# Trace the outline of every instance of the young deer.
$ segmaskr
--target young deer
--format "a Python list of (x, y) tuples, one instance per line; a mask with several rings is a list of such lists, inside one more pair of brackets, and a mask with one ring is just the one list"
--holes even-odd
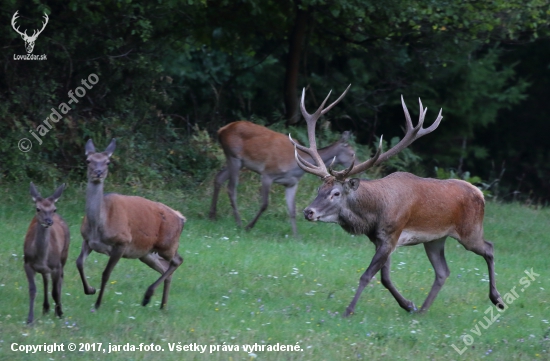
[(60, 317), (63, 315), (61, 303), (61, 290), (63, 279), (63, 269), (67, 259), (70, 239), (69, 229), (66, 223), (56, 212), (56, 204), (64, 189), (64, 184), (57, 188), (51, 197), (43, 198), (31, 181), (30, 186), (30, 193), (36, 208), (36, 214), (30, 224), (26, 234), (24, 246), (24, 268), (28, 279), (30, 300), (27, 324), (33, 323), (34, 317), (34, 303), (36, 294), (35, 271), (42, 275), (44, 286), (44, 294), (43, 313), (48, 312), (50, 307), (48, 299), (48, 274), (51, 274), (52, 284), (52, 297), (56, 303), (55, 314)]
[(110, 257), (102, 276), (101, 289), (94, 308), (99, 308), (111, 272), (121, 258), (138, 259), (161, 274), (160, 278), (147, 289), (142, 304), (147, 305), (159, 284), (164, 281), (164, 288), (161, 309), (167, 304), (172, 274), (182, 264), (183, 259), (177, 252), (181, 233), (186, 219), (178, 212), (161, 203), (151, 201), (141, 197), (120, 195), (112, 193), (104, 195), (103, 189), (108, 170), (109, 159), (116, 148), (116, 142), (114, 138), (104, 152), (97, 152), (91, 139), (86, 143), (87, 169), (88, 181), (86, 195), (86, 213), (81, 228), (81, 232), (83, 239), (82, 250), (76, 262), (86, 294), (94, 294), (96, 290), (88, 284), (83, 267), (85, 260), (92, 250), (105, 254)]
[(350, 234), (364, 234), (375, 244), (376, 252), (370, 264), (362, 276), (355, 296), (347, 308), (345, 316), (352, 314), (360, 295), (373, 276), (381, 269), (381, 281), (394, 297), (402, 308), (408, 311), (417, 311), (414, 303), (404, 298), (393, 285), (390, 278), (390, 257), (396, 247), (423, 244), (428, 257), (435, 271), (435, 280), (420, 312), (428, 310), (450, 273), (444, 254), (444, 245), (447, 236), (457, 239), (466, 249), (484, 257), (488, 267), (490, 281), (489, 298), (495, 305), (502, 307), (495, 282), (493, 255), (493, 244), (483, 238), (484, 196), (476, 187), (462, 180), (438, 180), (418, 177), (409, 173), (397, 172), (378, 180), (365, 180), (349, 177), (381, 163), (408, 146), (415, 140), (435, 130), (442, 119), (441, 112), (430, 128), (422, 128), (426, 110), (420, 101), (420, 115), (418, 125), (413, 127), (410, 115), (402, 98), (402, 103), (406, 120), (406, 134), (398, 144), (381, 155), (381, 141), (376, 153), (371, 159), (342, 171), (327, 170), (316, 149), (315, 134), (315, 124), (318, 118), (330, 110), (346, 94), (347, 88), (343, 95), (327, 108), (323, 109), (328, 97), (314, 114), (308, 114), (304, 106), (304, 94), (302, 95), (301, 110), (308, 126), (309, 148), (294, 143), (295, 147), (309, 154), (316, 161), (314, 165), (295, 153), (299, 166), (307, 172), (319, 176), (323, 181), (316, 198), (304, 211), (306, 220), (336, 223)]
[[(275, 183), (285, 186), (285, 196), (294, 235), (297, 234), (296, 223), (295, 196), (299, 180), (305, 173), (297, 164), (294, 158), (294, 150), (285, 135), (247, 121), (237, 121), (222, 127), (218, 132), (218, 137), (227, 159), (227, 166), (216, 175), (214, 186), (214, 192), (209, 215), (211, 220), (216, 218), (216, 207), (220, 189), (223, 183), (229, 179), (228, 192), (236, 223), (241, 227), (241, 219), (237, 207), (237, 185), (240, 168), (247, 168), (261, 175), (261, 195), (262, 201), (260, 209), (251, 222), (246, 227), (247, 231), (253, 227), (263, 212), (267, 209), (271, 185)], [(354, 151), (348, 143), (350, 132), (344, 132), (340, 140), (324, 148), (319, 149), (319, 153), (324, 162), (329, 162), (335, 159), (335, 164), (350, 166)]]

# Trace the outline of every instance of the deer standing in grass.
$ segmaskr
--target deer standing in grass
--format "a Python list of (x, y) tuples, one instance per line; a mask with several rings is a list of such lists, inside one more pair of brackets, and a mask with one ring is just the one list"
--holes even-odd
[(58, 317), (62, 317), (61, 292), (63, 277), (63, 269), (67, 259), (70, 239), (69, 229), (66, 223), (56, 212), (56, 204), (64, 189), (64, 184), (57, 188), (51, 196), (46, 198), (42, 197), (31, 181), (30, 186), (30, 193), (36, 208), (36, 214), (30, 224), (26, 234), (24, 246), (24, 267), (29, 285), (30, 302), (27, 323), (32, 323), (34, 319), (34, 303), (36, 294), (35, 273), (37, 272), (42, 275), (44, 287), (44, 294), (43, 313), (48, 312), (50, 307), (48, 299), (48, 275), (51, 274), (52, 284), (52, 297), (56, 303), (55, 313)]
[(76, 262), (86, 294), (93, 294), (97, 291), (88, 284), (83, 267), (86, 258), (92, 250), (109, 256), (109, 260), (102, 276), (100, 293), (95, 304), (96, 309), (100, 307), (101, 301), (112, 270), (121, 258), (138, 259), (161, 274), (160, 278), (147, 289), (141, 305), (146, 306), (159, 284), (164, 281), (164, 286), (161, 309), (167, 304), (172, 274), (182, 264), (183, 259), (178, 253), (179, 239), (186, 219), (178, 212), (161, 203), (151, 201), (141, 197), (103, 193), (104, 182), (108, 173), (108, 165), (117, 143), (114, 138), (104, 152), (97, 152), (91, 139), (86, 143), (87, 169), (88, 182), (86, 193), (86, 213), (80, 230), (83, 238), (82, 250)]
[[(236, 202), (237, 195), (236, 190), (238, 182), (239, 171), (243, 166), (261, 175), (261, 206), (259, 211), (246, 227), (247, 231), (253, 227), (263, 212), (267, 209), (270, 189), (273, 183), (280, 184), (285, 187), (285, 196), (294, 235), (297, 234), (296, 223), (295, 196), (299, 180), (305, 173), (298, 165), (294, 157), (294, 150), (285, 135), (247, 121), (237, 121), (222, 127), (218, 132), (218, 137), (226, 157), (227, 165), (215, 177), (213, 197), (209, 215), (211, 220), (216, 218), (216, 207), (220, 189), (223, 183), (229, 179), (228, 192), (236, 223), (240, 226), (242, 225)], [(318, 151), (323, 162), (329, 162), (335, 158), (335, 163), (350, 166), (354, 152), (348, 141), (350, 136), (350, 132), (344, 132), (340, 140)]]
[(375, 245), (376, 251), (371, 263), (361, 277), (355, 296), (347, 308), (345, 316), (352, 314), (363, 290), (377, 272), (381, 270), (381, 282), (390, 292), (402, 308), (408, 311), (418, 310), (413, 302), (403, 297), (393, 285), (390, 278), (390, 260), (392, 252), (399, 246), (423, 245), (435, 272), (435, 280), (429, 293), (420, 310), (424, 312), (428, 310), (450, 273), (445, 259), (444, 248), (446, 237), (453, 237), (467, 249), (483, 257), (487, 263), (490, 282), (489, 289), (489, 299), (499, 307), (503, 307), (495, 283), (493, 255), (493, 244), (485, 240), (483, 234), (484, 198), (480, 190), (465, 181), (452, 179), (444, 180), (421, 178), (409, 173), (397, 172), (376, 180), (364, 180), (350, 177), (382, 163), (408, 146), (415, 140), (435, 130), (442, 119), (441, 111), (433, 124), (427, 128), (422, 128), (426, 110), (420, 101), (420, 113), (418, 125), (414, 126), (402, 97), (402, 104), (406, 120), (406, 134), (396, 146), (381, 154), (381, 143), (372, 158), (360, 164), (351, 166), (341, 172), (327, 169), (316, 148), (315, 133), (315, 124), (318, 118), (339, 102), (346, 93), (347, 89), (342, 96), (327, 108), (323, 110), (327, 97), (315, 114), (308, 114), (304, 105), (304, 93), (301, 102), (301, 111), (308, 124), (309, 149), (294, 142), (295, 147), (307, 153), (314, 159), (314, 163), (307, 161), (296, 152), (295, 156), (299, 166), (307, 172), (319, 176), (323, 181), (316, 198), (304, 211), (306, 220), (336, 223), (350, 234), (365, 234)]

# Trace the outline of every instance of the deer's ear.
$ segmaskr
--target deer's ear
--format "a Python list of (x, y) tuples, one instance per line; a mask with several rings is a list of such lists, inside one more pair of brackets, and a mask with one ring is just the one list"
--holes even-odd
[(92, 153), (94, 153), (96, 152), (94, 144), (91, 138), (87, 141), (87, 142), (85, 146), (85, 155), (87, 156)]
[(347, 189), (351, 191), (355, 191), (359, 187), (360, 181), (360, 179), (356, 178), (352, 178), (348, 180), (347, 179), (345, 184)]
[(113, 138), (108, 146), (103, 153), (105, 153), (109, 158), (112, 155), (116, 148), (116, 140), (117, 139)]
[(32, 181), (30, 184), (30, 194), (32, 198), (33, 202), (35, 202), (42, 198), (41, 197), (41, 196), (37, 189), (33, 183)]
[(61, 196), (65, 188), (65, 184), (63, 184), (57, 188), (53, 194), (53, 195), (49, 197), (54, 203), (58, 201), (58, 200)]

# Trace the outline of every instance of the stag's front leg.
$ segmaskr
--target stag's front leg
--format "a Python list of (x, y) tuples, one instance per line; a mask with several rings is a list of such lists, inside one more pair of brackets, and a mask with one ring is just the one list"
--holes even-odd
[(381, 281), (383, 285), (387, 288), (396, 300), (400, 306), (402, 308), (409, 312), (417, 311), (417, 309), (413, 302), (403, 297), (395, 287), (391, 281), (390, 277), (391, 261), (391, 257), (390, 255), (381, 270)]
[(88, 244), (88, 240), (84, 239), (82, 245), (81, 253), (80, 254), (76, 261), (76, 265), (80, 275), (84, 289), (84, 293), (87, 295), (91, 295), (96, 293), (95, 288), (91, 287), (88, 282), (84, 272), (84, 263), (86, 259), (91, 252), (92, 251)]
[(353, 299), (347, 308), (344, 317), (346, 317), (353, 313), (357, 302), (361, 294), (370, 281), (375, 275), (379, 271), (380, 271), (387, 261), (392, 251), (392, 249), (389, 243), (383, 243), (383, 241), (379, 240), (376, 252), (370, 264), (360, 279), (359, 285), (357, 289), (356, 293)]

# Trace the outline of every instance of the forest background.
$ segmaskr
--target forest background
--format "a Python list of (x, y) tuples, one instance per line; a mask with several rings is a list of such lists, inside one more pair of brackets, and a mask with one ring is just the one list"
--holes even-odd
[[(306, 89), (307, 109), (315, 109), (331, 89), (340, 94), (351, 83), (350, 92), (322, 123), (324, 141), (336, 138), (341, 131), (352, 130), (364, 157), (380, 135), (389, 140), (402, 136), (404, 119), (399, 99), (402, 93), (415, 119), (418, 115), (417, 97), (428, 107), (428, 125), (442, 107), (444, 119), (438, 130), (414, 144), (406, 154), (386, 167), (383, 173), (402, 168), (423, 176), (465, 178), (483, 188), (490, 197), (546, 205), (550, 199), (550, 148), (546, 143), (550, 134), (548, 88), (550, 77), (549, 2), (540, 0), (442, 1), (387, 0), (383, 1), (348, 0), (134, 1), (26, 1), (2, 0), (1, 4), (0, 41), (2, 48), (0, 75), (0, 184), (61, 179), (84, 181), (83, 143), (91, 136), (101, 149), (113, 136), (120, 140), (115, 158), (117, 172), (110, 181), (131, 185), (185, 187), (208, 181), (224, 160), (216, 140), (215, 131), (227, 123), (244, 118), (283, 131), (297, 133), (296, 138), (306, 141), (303, 121), (297, 109), (302, 87)], [(39, 127), (90, 75), (95, 74), (100, 80), (45, 133)], [(48, 56), (44, 61), (17, 60), (17, 56), (26, 54), (24, 42), (10, 23), (17, 10), (20, 31), (40, 29), (46, 13), (50, 20), (37, 39), (33, 54)], [(31, 139), (34, 147), (26, 153), (17, 149), (21, 138)], [(31, 133), (40, 135), (41, 145)]]

